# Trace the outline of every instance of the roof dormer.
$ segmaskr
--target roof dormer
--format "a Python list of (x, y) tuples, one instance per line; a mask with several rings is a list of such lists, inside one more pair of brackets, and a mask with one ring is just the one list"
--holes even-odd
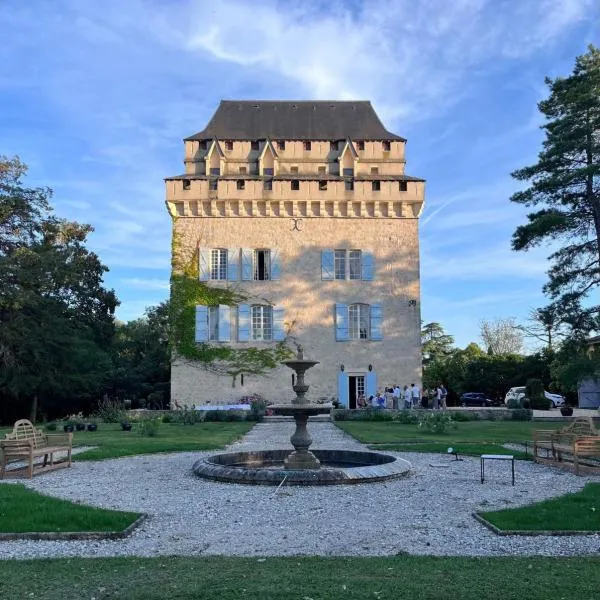
[(206, 164), (206, 174), (220, 174), (224, 173), (225, 161), (225, 155), (220, 145), (219, 141), (215, 138), (211, 142), (205, 158)]
[(342, 174), (348, 173), (350, 168), (354, 174), (357, 170), (357, 164), (359, 159), (358, 154), (351, 140), (349, 138), (345, 143), (343, 148), (338, 158), (339, 164), (339, 172)]
[(277, 170), (277, 164), (278, 154), (269, 138), (267, 138), (260, 153), (258, 158), (259, 170), (260, 175), (270, 174), (271, 175), (275, 175)]

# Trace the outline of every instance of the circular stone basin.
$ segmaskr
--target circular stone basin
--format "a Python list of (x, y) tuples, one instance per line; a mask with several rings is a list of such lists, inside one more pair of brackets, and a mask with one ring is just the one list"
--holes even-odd
[(408, 461), (384, 453), (335, 450), (311, 450), (321, 463), (321, 468), (312, 470), (287, 470), (283, 468), (283, 461), (290, 453), (289, 449), (283, 450), (257, 451), (217, 454), (200, 459), (193, 466), (194, 473), (200, 477), (225, 482), (265, 485), (279, 485), (285, 478), (285, 485), (329, 485), (373, 482), (396, 478), (407, 474), (412, 466)]

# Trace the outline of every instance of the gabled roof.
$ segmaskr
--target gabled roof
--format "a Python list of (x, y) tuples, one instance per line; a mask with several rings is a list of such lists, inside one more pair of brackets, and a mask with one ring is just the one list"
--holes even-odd
[(216, 148), (218, 154), (220, 158), (225, 158), (225, 155), (223, 151), (217, 138), (215, 137), (214, 137), (206, 153), (206, 158), (209, 158), (215, 148)]
[(259, 154), (259, 158), (263, 158), (266, 151), (268, 149), (270, 150), (274, 158), (278, 158), (278, 154), (274, 147), (269, 138), (267, 138), (265, 143), (262, 149)]
[(187, 138), (186, 141), (216, 138), (235, 140), (281, 139), (294, 140), (344, 140), (349, 138), (355, 140), (394, 140), (405, 141), (405, 139), (386, 130), (369, 101), (238, 101), (222, 100), (205, 129)]
[(352, 155), (353, 159), (355, 159), (359, 158), (359, 156), (355, 148), (354, 149), (354, 145), (350, 139), (347, 139), (345, 144), (338, 158), (341, 162), (346, 151), (350, 151), (351, 155)]

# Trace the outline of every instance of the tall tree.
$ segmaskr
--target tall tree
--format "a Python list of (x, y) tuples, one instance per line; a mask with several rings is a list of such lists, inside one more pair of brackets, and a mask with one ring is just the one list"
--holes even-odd
[(600, 283), (600, 49), (590, 46), (587, 53), (577, 58), (571, 75), (554, 79), (546, 78), (550, 96), (538, 104), (539, 110), (547, 119), (543, 126), (546, 136), (536, 164), (517, 170), (511, 175), (518, 180), (530, 182), (528, 188), (513, 195), (511, 201), (540, 209), (527, 215), (528, 223), (518, 227), (513, 235), (512, 244), (514, 250), (526, 250), (547, 241), (561, 245), (550, 257), (552, 265), (548, 273), (549, 279), (544, 288), (558, 312), (573, 329), (584, 333), (598, 325), (599, 305), (589, 306), (581, 303)]
[(426, 366), (434, 361), (443, 359), (451, 354), (454, 341), (453, 336), (447, 334), (441, 324), (437, 322), (432, 322), (421, 326), (421, 337), (423, 364)]
[(519, 325), (518, 327), (526, 337), (532, 338), (543, 343), (546, 350), (552, 351), (559, 341), (564, 339), (567, 334), (560, 314), (559, 314), (555, 305), (550, 305), (543, 308), (532, 310), (530, 312), (527, 325)]
[(488, 353), (493, 355), (512, 354), (519, 354), (523, 346), (523, 335), (513, 318), (501, 319), (499, 318), (492, 321), (488, 320), (482, 320), (480, 324), (480, 336)]
[[(113, 335), (113, 316), (117, 301), (113, 291), (104, 289), (102, 277), (107, 269), (84, 245), (91, 226), (59, 219), (53, 214), (49, 201), (50, 189), (24, 187), (21, 180), (27, 169), (18, 159), (9, 159), (0, 156), (0, 395), (4, 401), (1, 408), (4, 415), (23, 414), (27, 408), (33, 421), (42, 403), (60, 399), (68, 403), (83, 398), (88, 400), (100, 391), (111, 374), (109, 350)], [(74, 407), (65, 404), (66, 411)]]

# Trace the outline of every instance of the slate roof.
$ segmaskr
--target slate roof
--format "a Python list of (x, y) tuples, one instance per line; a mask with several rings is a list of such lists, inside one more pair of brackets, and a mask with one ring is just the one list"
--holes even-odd
[(217, 138), (224, 140), (256, 140), (268, 138), (273, 139), (302, 140), (388, 140), (406, 141), (405, 139), (386, 130), (369, 101), (242, 101), (222, 100), (205, 129), (187, 138), (186, 141)]

